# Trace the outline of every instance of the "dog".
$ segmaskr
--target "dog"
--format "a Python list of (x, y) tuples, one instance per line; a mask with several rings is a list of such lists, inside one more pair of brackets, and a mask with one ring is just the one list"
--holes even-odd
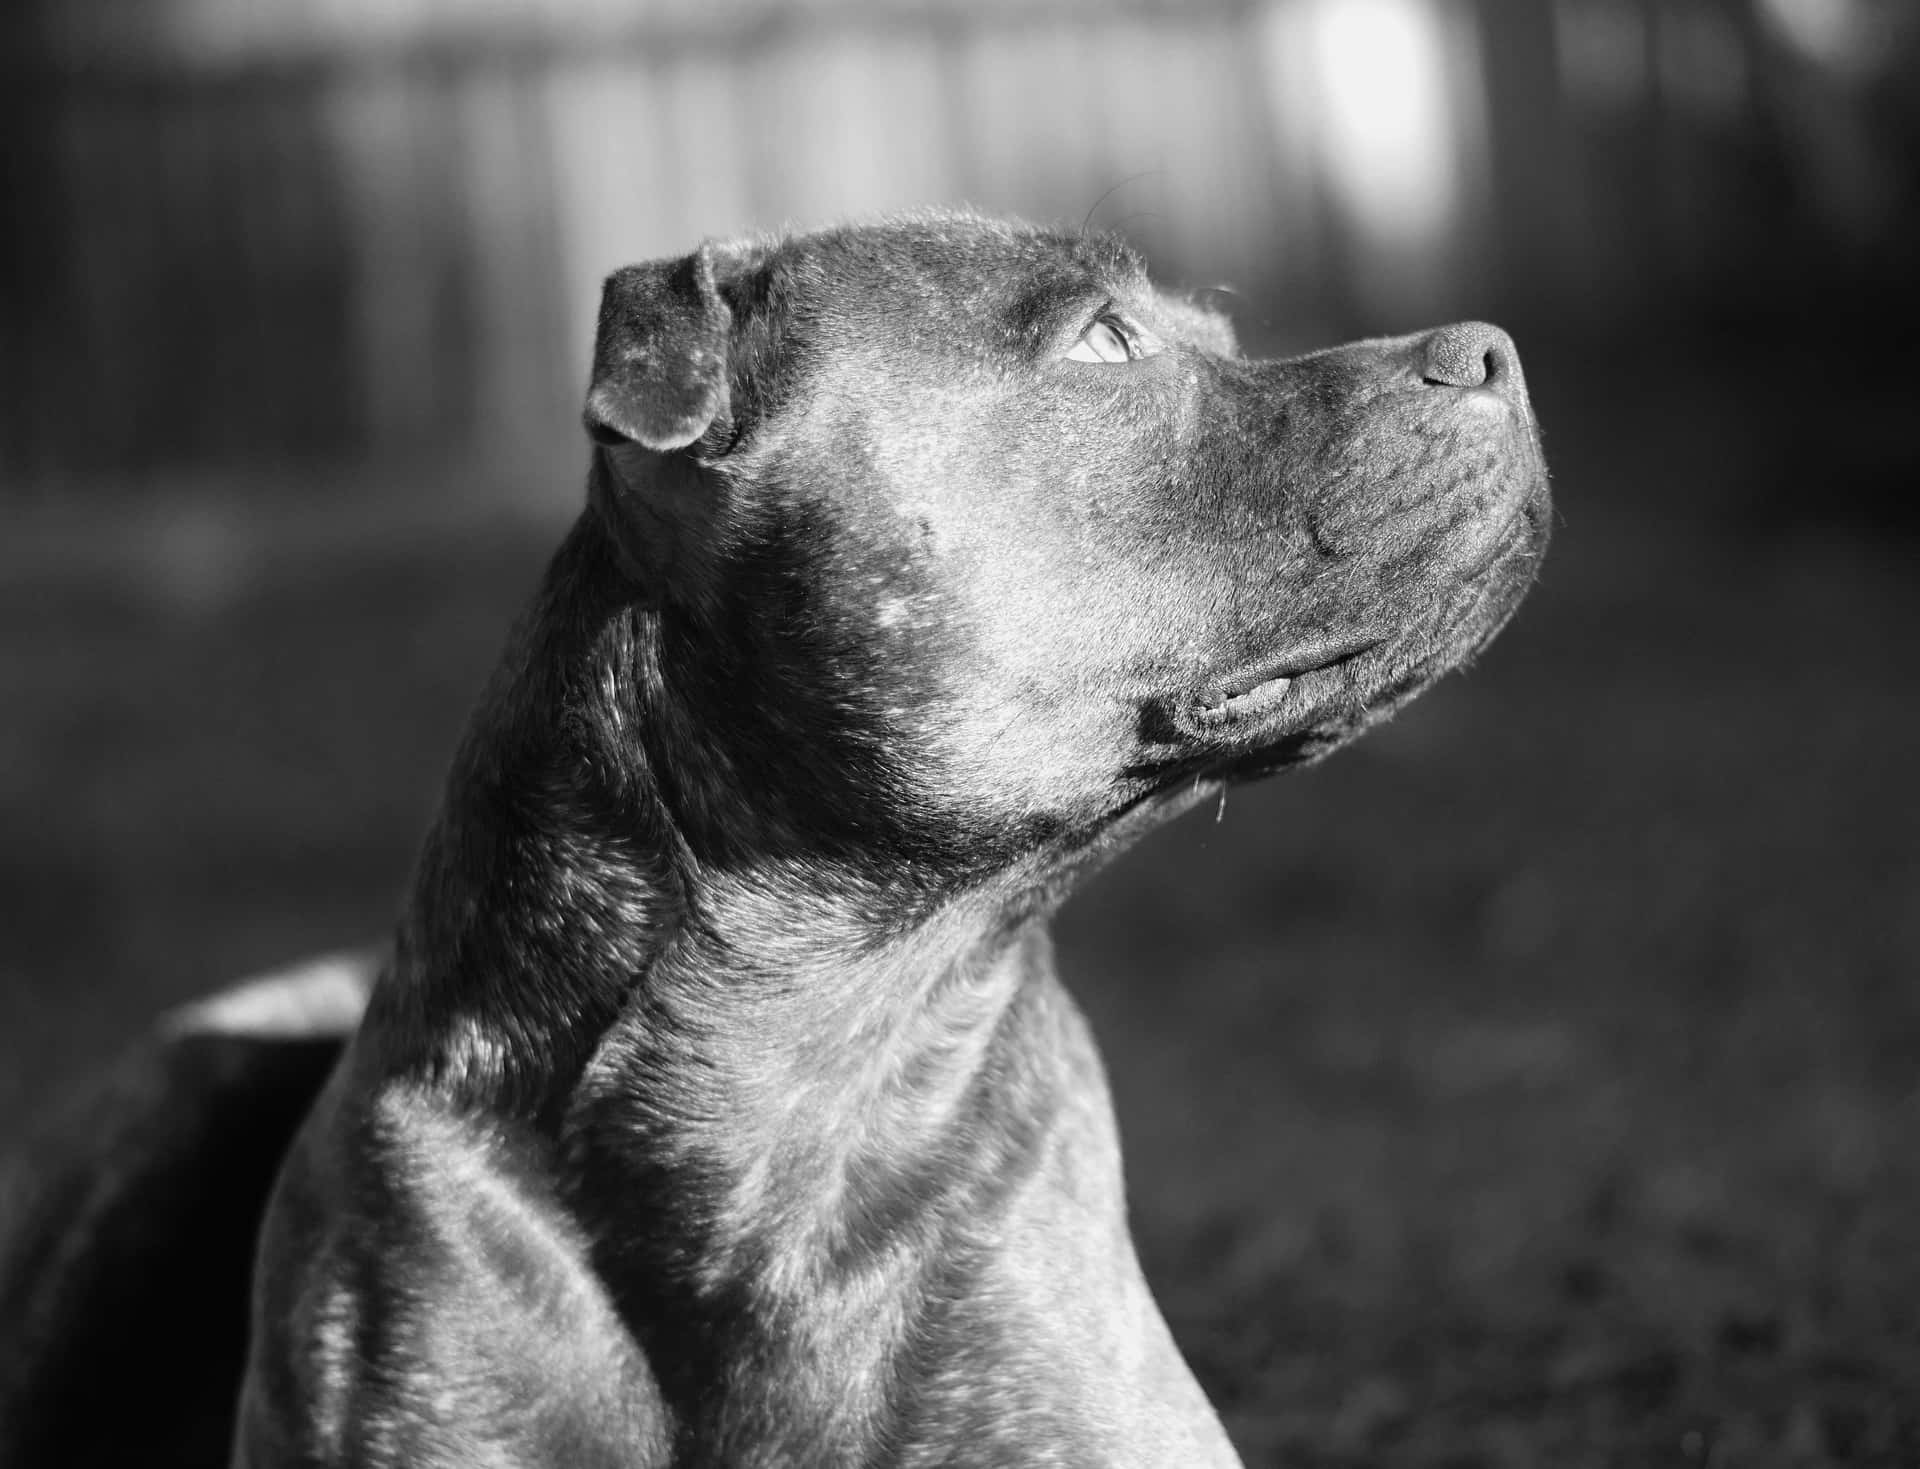
[(105, 1469), (134, 1462), (155, 1469), (201, 1469), (227, 1461), (232, 1436), (235, 1393), (245, 1360), (247, 1306), (258, 1223), (288, 1145), (357, 1023), (382, 959), (368, 951), (329, 955), (239, 985), (171, 1013), (110, 1066), (71, 1089), (0, 1157), (0, 1465), (7, 1469)]
[(1506, 335), (1479, 322), (1270, 362), (1242, 358), (1229, 322), (1198, 299), (1157, 289), (1119, 239), (936, 212), (727, 244), (616, 272), (605, 284), (586, 406), (588, 494), (461, 745), (390, 954), (360, 1022), (287, 1152), (261, 1229), (232, 1462), (247, 1469), (300, 1465), (1229, 1465), (1239, 1461), (1151, 1298), (1129, 1239), (1112, 1105), (1093, 1038), (1054, 972), (1047, 921), (1084, 875), (1148, 830), (1237, 782), (1315, 761), (1389, 715), (1492, 639), (1527, 591), (1549, 536), (1547, 474), (1518, 356)]

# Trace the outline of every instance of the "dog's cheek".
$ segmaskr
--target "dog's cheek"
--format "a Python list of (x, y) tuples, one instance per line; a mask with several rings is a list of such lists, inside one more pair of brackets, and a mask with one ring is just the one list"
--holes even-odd
[[(965, 829), (970, 844), (995, 851), (1028, 846), (1044, 832), (1080, 822), (1110, 799), (1106, 773), (1123, 769), (1131, 755), (1116, 693), (1116, 640), (1125, 633), (1126, 585), (1059, 574), (1057, 545), (1038, 560), (1056, 573), (984, 578), (961, 542), (914, 534), (908, 546), (850, 540), (841, 546), (842, 573), (830, 582), (841, 590), (827, 615), (834, 645), (845, 653), (838, 677), (843, 706), (890, 768), (892, 798), (932, 827)], [(1009, 532), (1002, 545), (1021, 546), (1024, 538)]]
[(964, 812), (983, 837), (1016, 847), (1027, 846), (1051, 833), (1089, 826), (1108, 814), (1125, 795), (1128, 773), (1136, 761), (1134, 722), (1125, 706), (1109, 698), (1083, 699), (1058, 691), (1011, 690), (951, 708), (950, 717), (930, 732), (934, 757), (928, 768), (938, 776), (930, 798), (949, 809)]

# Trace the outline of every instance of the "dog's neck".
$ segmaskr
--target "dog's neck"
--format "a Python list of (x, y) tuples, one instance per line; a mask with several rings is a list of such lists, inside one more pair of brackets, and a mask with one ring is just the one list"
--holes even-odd
[(514, 635), (458, 755), (399, 930), (398, 963), (414, 1001), (394, 1017), (417, 1040), (430, 1023), (442, 1032), (410, 1062), (487, 1109), (554, 1123), (602, 1037), (619, 1014), (657, 1003), (664, 1024), (678, 1002), (739, 1006), (738, 1016), (703, 1013), (700, 1025), (770, 1036), (768, 1006), (790, 1002), (789, 1028), (834, 1030), (858, 1010), (858, 1039), (876, 1046), (936, 1015), (991, 1030), (996, 1010), (978, 995), (1012, 999), (991, 981), (1014, 951), (1034, 952), (1031, 916), (1052, 900), (1019, 879), (966, 885), (909, 863), (820, 844), (796, 847), (777, 777), (744, 768), (662, 675), (658, 613), (644, 601), (591, 511), (556, 553), (533, 607)]
[[(700, 827), (728, 821), (727, 800), (741, 802), (735, 832), (772, 793), (720, 765), (705, 788), (683, 767), (663, 781), (654, 746), (679, 742), (702, 760), (716, 743), (686, 721), (647, 644), (658, 632), (590, 513), (562, 546), (460, 752), (400, 930), (394, 1027), (414, 1048), (401, 1062), (481, 1107), (555, 1132), (599, 1106), (658, 1107), (648, 1130), (668, 1148), (675, 1100), (726, 1118), (724, 1132), (795, 1159), (808, 1132), (856, 1143), (894, 1118), (902, 1131), (929, 1125), (982, 1069), (1025, 978), (1051, 970), (1045, 934), (1011, 884), (938, 894), (924, 874), (822, 853), (716, 854)], [(697, 1103), (682, 1090), (697, 1081), (715, 1092)]]
[[(1085, 1026), (1056, 982), (1043, 918), (991, 887), (933, 898), (925, 883), (881, 883), (868, 868), (795, 867), (790, 856), (723, 868), (700, 860), (650, 770), (642, 723), (661, 716), (641, 649), (645, 620), (588, 521), (562, 549), (457, 765), (400, 934), (395, 976), (376, 1001), (364, 1044), (384, 1074), (413, 1075), (534, 1142), (594, 1245), (596, 1265), (628, 1322), (645, 1340), (670, 1399), (717, 1379), (731, 1357), (777, 1349), (789, 1363), (769, 1380), (869, 1373), (879, 1383), (921, 1336), (941, 1291), (990, 1284), (1004, 1239), (1049, 1231), (1038, 1221), (1067, 1206), (1063, 1252), (1113, 1258), (1114, 1300), (1137, 1312), (1144, 1299), (1125, 1234), (1118, 1154), (1104, 1080)], [(1051, 1319), (1068, 1308), (1023, 1278), (1002, 1311)], [(821, 1403), (855, 1401), (823, 1377)], [(795, 1402), (796, 1422), (823, 1409)], [(870, 1427), (889, 1412), (865, 1403)]]

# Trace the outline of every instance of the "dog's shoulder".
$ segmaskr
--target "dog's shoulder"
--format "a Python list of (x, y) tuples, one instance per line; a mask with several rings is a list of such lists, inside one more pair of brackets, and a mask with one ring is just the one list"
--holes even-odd
[[(321, 1100), (286, 1164), (260, 1248), (262, 1261), (254, 1321), (254, 1349), (291, 1370), (250, 1374), (240, 1409), (240, 1462), (352, 1462), (373, 1465), (654, 1465), (666, 1463), (672, 1426), (651, 1368), (592, 1263), (593, 1243), (570, 1215), (543, 1148), (509, 1121), (464, 1109), (442, 1092), (404, 1080), (362, 1088), (336, 1084)], [(282, 1441), (297, 1424), (301, 1442)]]

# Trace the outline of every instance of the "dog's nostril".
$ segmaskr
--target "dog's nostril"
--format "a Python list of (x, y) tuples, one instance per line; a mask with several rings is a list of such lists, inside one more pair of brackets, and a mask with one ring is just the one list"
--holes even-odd
[(1430, 334), (1420, 347), (1422, 379), (1430, 385), (1463, 388), (1484, 388), (1512, 396), (1519, 390), (1518, 354), (1510, 338), (1499, 328), (1483, 322), (1467, 322), (1444, 327)]

